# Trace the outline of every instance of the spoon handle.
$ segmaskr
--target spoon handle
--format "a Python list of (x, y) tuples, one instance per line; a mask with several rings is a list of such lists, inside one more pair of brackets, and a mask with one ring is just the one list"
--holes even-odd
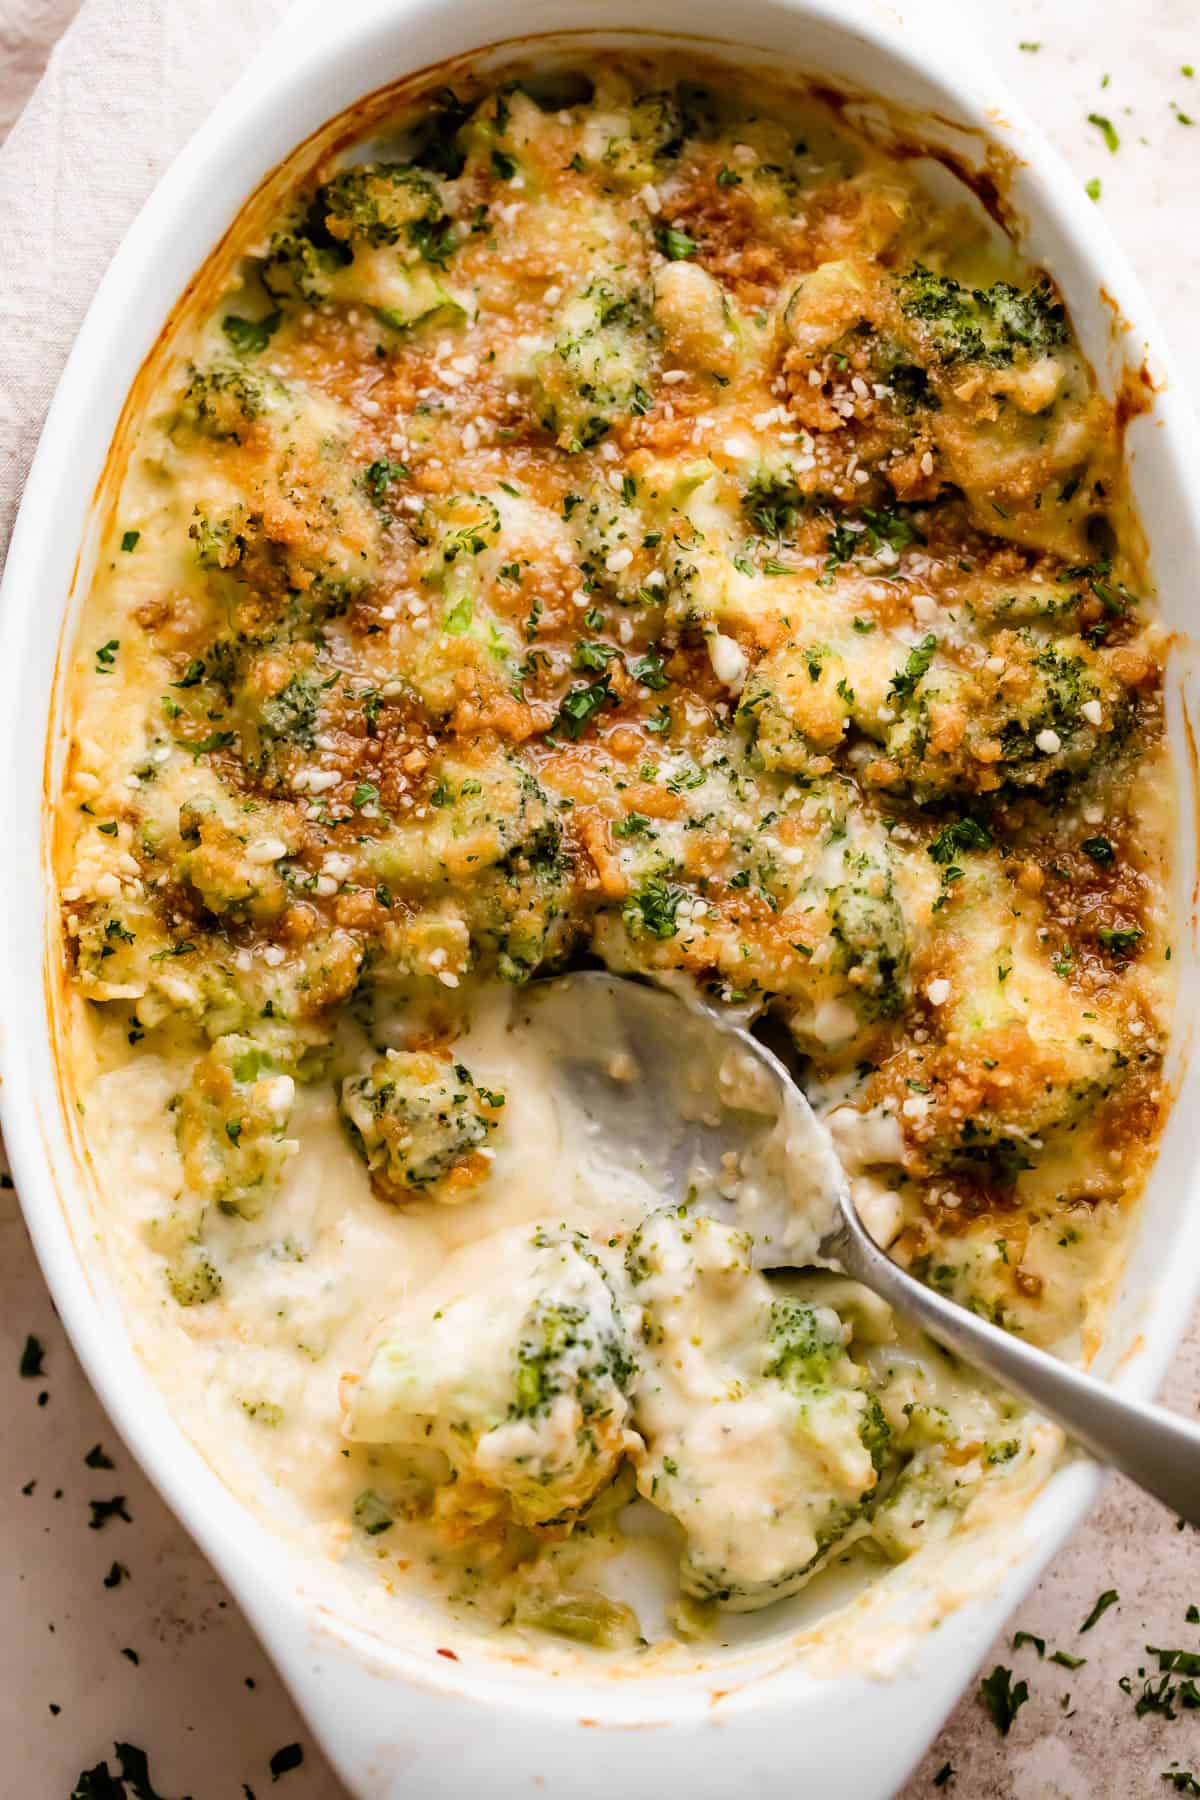
[(1200, 1428), (1158, 1407), (1128, 1400), (1101, 1381), (1014, 1336), (932, 1290), (900, 1268), (868, 1235), (847, 1197), (841, 1228), (821, 1246), (850, 1276), (866, 1284), (899, 1311), (918, 1322), (932, 1338), (1025, 1399), (1064, 1428), (1092, 1457), (1117, 1469), (1189, 1523), (1200, 1526)]

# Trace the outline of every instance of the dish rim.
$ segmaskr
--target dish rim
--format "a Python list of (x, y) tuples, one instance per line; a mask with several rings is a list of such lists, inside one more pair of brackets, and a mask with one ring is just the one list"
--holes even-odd
[[(25, 769), (19, 728), (29, 709), (22, 692), (25, 648), (49, 631), (61, 656), (80, 602), (76, 591), (64, 610), (39, 606), (39, 571), (62, 564), (62, 537), (80, 545), (73, 580), (77, 587), (94, 502), (80, 500), (76, 447), (90, 402), (120, 412), (130, 383), (120, 372), (134, 353), (121, 340), (123, 298), (146, 276), (180, 294), (222, 234), (218, 228), (199, 255), (186, 248), (202, 227), (177, 223), (191, 199), (208, 219), (234, 217), (266, 169), (247, 187), (230, 150), (272, 108), (277, 136), (291, 91), (314, 79), (318, 51), (347, 63), (369, 41), (394, 35), (402, 18), (451, 11), (445, 0), (362, 0), (352, 25), (321, 26), (319, 3), (307, 0), (292, 13), (163, 177), (120, 247), (92, 303), (51, 405), (13, 535), (0, 600), (3, 637), (9, 652), (0, 664), (0, 734), (12, 769)], [(29, 1006), (30, 970), (22, 964), (22, 917), (47, 899), (40, 882), (25, 890), (12, 855), (0, 876), (3, 906), (1, 979), (9, 1001), (0, 1034), (0, 1110), (22, 1205), (46, 1279), (85, 1368), (127, 1442), (174, 1512), (222, 1570), (296, 1689), (309, 1687), (273, 1625), (270, 1588), (253, 1557), (204, 1513), (186, 1472), (172, 1467), (170, 1436), (185, 1437), (164, 1408), (140, 1410), (138, 1388), (153, 1386), (139, 1364), (140, 1382), (109, 1362), (111, 1322), (86, 1274), (84, 1246), (75, 1241), (51, 1170), (63, 1166), (64, 1121), (36, 1077), (50, 1011), (49, 982), (41, 986), (42, 1004)], [(1149, 306), (1102, 223), (1057, 157), (988, 75), (942, 44), (934, 53), (919, 23), (874, 0), (751, 0), (748, 16), (789, 15), (860, 35), (898, 67), (913, 63), (954, 99), (960, 115), (997, 142), (1000, 126), (1021, 149), (1047, 215), (1108, 294), (1129, 338), (1151, 355), (1156, 370), (1170, 370)], [(949, 1623), (974, 1619), (967, 1650), (1019, 1596), (1084, 1512), (1098, 1485), (1098, 1473), (1078, 1463), (1060, 1472), (1027, 1516), (1049, 1526), (1042, 1540), (1026, 1547), (998, 1605), (969, 1603)], [(1149, 1392), (1179, 1341), (1184, 1315), (1200, 1279), (1200, 1262), (1179, 1255), (1173, 1277), (1161, 1282), (1143, 1346), (1122, 1371), (1120, 1384), (1136, 1394)], [(1168, 458), (1182, 467), (1194, 426), (1179, 387), (1169, 379), (1154, 401), (1154, 418), (1168, 442)], [(579, 15), (674, 12), (697, 24), (706, 9), (671, 0), (637, 8), (608, 0), (563, 0), (556, 10)], [(456, 1701), (475, 1697), (443, 1668), (402, 1671), (427, 1702), (429, 1682)], [(48, 759), (61, 723), (61, 687), (55, 679), (47, 721)], [(639, 28), (605, 19), (586, 32), (594, 38), (614, 31), (638, 44)], [(308, 1630), (316, 1630), (309, 1598), (299, 1588), (286, 1596)], [(737, 54), (740, 45), (714, 32), (692, 46)], [(901, 1733), (918, 1752), (941, 1718), (942, 1695), (927, 1730)], [(562, 33), (562, 27), (503, 40), (515, 47)], [(1193, 1192), (1190, 1236), (1200, 1245), (1200, 1195)], [(17, 783), (0, 800), (0, 826), (14, 808)], [(529, 0), (530, 18), (555, 11), (554, 0)], [(515, 1715), (543, 1707), (506, 1692)], [(1200, 542), (1200, 520), (1194, 503), (1188, 522), (1193, 542)], [(64, 495), (67, 515), (79, 517), (79, 531), (63, 533)], [(46, 833), (35, 869), (48, 877)], [(1185, 1245), (1187, 1214), (1181, 1209), (1177, 1237)], [(352, 97), (328, 108), (329, 118), (354, 103)], [(472, 54), (483, 55), (496, 44), (482, 41)], [(357, 1642), (353, 1655), (378, 1655)], [(686, 1725), (673, 1719), (672, 1738)], [(140, 366), (149, 342), (133, 358)]]

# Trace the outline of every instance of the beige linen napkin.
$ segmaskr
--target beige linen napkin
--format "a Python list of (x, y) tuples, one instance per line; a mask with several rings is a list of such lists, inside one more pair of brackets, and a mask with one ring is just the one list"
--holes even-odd
[[(28, 466), (62, 365), (96, 286), (128, 226), (161, 173), (287, 9), (289, 0), (86, 0), (52, 51), (44, 76), (0, 149), (0, 560), (7, 546)], [(0, 64), (11, 86), (18, 84), (39, 44), (71, 10), (69, 0), (0, 0)]]

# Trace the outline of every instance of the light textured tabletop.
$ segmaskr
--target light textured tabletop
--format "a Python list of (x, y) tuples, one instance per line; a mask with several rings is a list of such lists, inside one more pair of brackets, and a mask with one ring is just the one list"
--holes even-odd
[[(37, 1270), (12, 1191), (0, 1191), (0, 1403), (6, 1423), (0, 1473), (0, 1714), (4, 1722), (0, 1791), (14, 1800), (69, 1800), (79, 1772), (113, 1756), (114, 1739), (146, 1750), (155, 1787), (163, 1796), (234, 1800), (276, 1792), (271, 1757), (298, 1743), (304, 1760), (278, 1775), (282, 1800), (336, 1800), (341, 1792), (221, 1583), (142, 1479), (108, 1424), (69, 1349)], [(1146, 1644), (1200, 1650), (1200, 1625), (1186, 1623), (1187, 1608), (1200, 1603), (1200, 1539), (1117, 1479), (975, 1671), (964, 1669), (965, 1698), (902, 1794), (904, 1800), (939, 1793), (978, 1800), (1129, 1800), (1176, 1791), (1163, 1772), (1195, 1771), (1196, 1784), (1179, 1790), (1200, 1795), (1200, 1709), (1136, 1707), (1156, 1663)], [(955, 8), (1084, 180), (1101, 178), (1100, 204), (1137, 267), (1167, 328), (1181, 375), (1200, 397), (1200, 72), (1200, 0), (961, 0)], [(0, 0), (0, 136), (35, 78), (41, 54), (74, 11), (72, 0)], [(999, 1663), (1028, 1684), (1029, 1698), (1002, 1739), (978, 1698), (979, 1678)], [(1200, 1320), (1196, 1320), (1164, 1394), (1170, 1404), (1193, 1414), (1200, 1400)], [(45, 1346), (44, 1372), (23, 1378), (18, 1368), (28, 1334)], [(1079, 1626), (1106, 1589), (1120, 1597), (1085, 1635)], [(1090, 113), (1111, 119), (1121, 142), (1112, 154)], [(1055, 1649), (1088, 1660), (1074, 1670), (1049, 1660)], [(125, 1505), (107, 1518), (90, 1505), (119, 1495)], [(1045, 1641), (1044, 1657), (1032, 1643), (1012, 1648), (1018, 1629)], [(448, 1772), (444, 1795), (459, 1800)]]

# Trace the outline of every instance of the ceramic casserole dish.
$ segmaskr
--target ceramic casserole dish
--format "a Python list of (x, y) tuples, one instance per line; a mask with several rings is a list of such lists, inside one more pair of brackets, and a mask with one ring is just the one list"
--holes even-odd
[(1102, 389), (1128, 412), (1127, 457), (1162, 616), (1173, 637), (1167, 704), (1179, 797), (1175, 952), (1179, 987), (1169, 1073), (1175, 1100), (1097, 1366), (1131, 1395), (1150, 1395), (1179, 1340), (1200, 1270), (1200, 1200), (1188, 1122), (1200, 1085), (1190, 1053), (1196, 1008), (1194, 670), (1190, 576), (1200, 554), (1200, 521), (1188, 476), (1195, 434), (1140, 291), (1078, 184), (987, 74), (913, 15), (869, 0), (747, 0), (734, 22), (725, 8), (663, 0), (530, 0), (503, 28), (486, 0), (363, 0), (350, 12), (302, 4), (179, 158), (137, 219), (92, 303), (48, 417), (10, 550), (3, 591), (0, 722), (8, 771), (2, 805), (3, 1122), (17, 1186), (41, 1264), (63, 1320), (98, 1393), (151, 1479), (230, 1585), (349, 1790), (372, 1800), (420, 1794), (651, 1794), (681, 1779), (699, 1800), (748, 1789), (767, 1797), (800, 1791), (864, 1800), (894, 1792), (936, 1731), (992, 1634), (1086, 1511), (1100, 1478), (1088, 1463), (1068, 1460), (1030, 1502), (846, 1599), (824, 1620), (785, 1613), (732, 1648), (704, 1651), (669, 1673), (584, 1658), (552, 1675), (503, 1646), (453, 1653), (450, 1624), (401, 1615), (384, 1630), (338, 1567), (269, 1527), (227, 1487), (179, 1425), (139, 1359), (107, 1272), (93, 1213), (92, 1178), (57, 1057), (61, 984), (47, 824), (65, 756), (60, 670), (95, 560), (101, 475), (129, 390), (180, 296), (254, 190), (305, 138), (369, 93), (431, 68), (555, 55), (585, 68), (590, 48), (685, 49), (740, 66), (786, 69), (839, 95), (862, 125), (927, 147), (939, 181), (981, 194), (1000, 213), (1024, 256), (1054, 275)]

